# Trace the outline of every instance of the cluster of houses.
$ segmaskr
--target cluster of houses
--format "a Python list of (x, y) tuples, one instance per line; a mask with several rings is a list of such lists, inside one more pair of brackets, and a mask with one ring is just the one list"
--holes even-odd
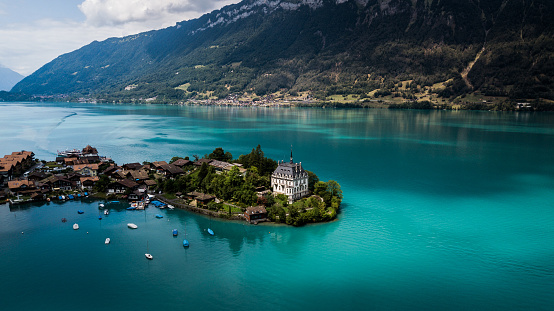
[[(199, 159), (193, 162), (187, 159), (179, 159), (170, 164), (164, 161), (158, 161), (150, 163), (129, 163), (119, 166), (109, 159), (99, 156), (96, 148), (87, 146), (81, 150), (76, 149), (68, 151), (59, 152), (56, 161), (56, 168), (47, 168), (34, 159), (34, 153), (30, 151), (15, 152), (0, 159), (0, 200), (5, 200), (10, 196), (19, 198), (23, 197), (27, 200), (43, 200), (55, 197), (62, 191), (69, 191), (82, 192), (92, 191), (103, 175), (109, 177), (106, 189), (106, 194), (123, 195), (130, 200), (143, 200), (156, 184), (154, 175), (175, 178), (189, 171), (194, 167), (200, 167), (205, 163), (210, 166), (214, 167), (217, 172), (229, 171), (235, 168), (242, 174), (246, 174), (246, 170), (239, 163), (231, 163), (210, 159)], [(293, 162), (291, 151), (290, 163), (280, 162), (271, 179), (272, 192), (276, 194), (281, 193), (287, 196), (290, 202), (309, 195), (308, 186), (308, 176), (301, 164)], [(263, 207), (258, 206), (248, 208), (244, 215), (247, 221), (252, 222), (262, 221), (267, 217), (267, 213)], [(205, 204), (216, 198), (207, 194), (193, 192), (186, 194), (188, 198)], [(270, 191), (266, 190), (262, 195)]]

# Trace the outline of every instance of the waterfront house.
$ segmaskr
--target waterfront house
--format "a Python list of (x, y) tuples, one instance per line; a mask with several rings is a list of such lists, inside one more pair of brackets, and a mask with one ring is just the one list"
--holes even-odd
[(267, 219), (267, 213), (266, 209), (262, 206), (251, 206), (253, 207), (248, 207), (244, 215), (247, 222), (251, 223), (255, 223), (268, 220)]
[(27, 179), (22, 179), (20, 180), (12, 180), (8, 182), (8, 188), (11, 193), (15, 195), (20, 194), (31, 191), (35, 191), (36, 190), (36, 186), (34, 182)]
[(111, 183), (108, 186), (108, 193), (111, 194), (118, 194), (122, 193), (131, 192), (138, 188), (138, 184), (130, 180), (126, 179), (122, 179)]
[(80, 180), (81, 189), (84, 190), (89, 190), (89, 191), (93, 190), (93, 188), (97, 181), (99, 181), (99, 177), (97, 176), (92, 177), (90, 176), (84, 176), (86, 177), (81, 177)]
[(74, 184), (68, 179), (64, 176), (60, 175), (53, 175), (41, 181), (40, 182), (40, 183), (48, 185), (51, 189), (56, 190), (70, 190), (72, 189)]
[(286, 163), (283, 161), (279, 162), (278, 166), (271, 176), (271, 185), (273, 193), (286, 195), (290, 204), (295, 200), (302, 198), (309, 195), (308, 184), (308, 174), (303, 168), (301, 163), (294, 163), (293, 161), (292, 150), (291, 153), (290, 162)]

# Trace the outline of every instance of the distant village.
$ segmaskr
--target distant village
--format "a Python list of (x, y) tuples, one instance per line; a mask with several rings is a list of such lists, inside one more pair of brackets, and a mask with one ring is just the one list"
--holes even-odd
[[(12, 204), (41, 201), (61, 201), (90, 196), (100, 200), (123, 199), (131, 203), (148, 202), (149, 196), (156, 198), (167, 205), (224, 218), (243, 219), (252, 223), (271, 221), (300, 225), (310, 222), (328, 221), (336, 218), (343, 192), (335, 181), (329, 181), (330, 185), (319, 181), (315, 175), (304, 170), (301, 163), (293, 163), (292, 152), (290, 161), (275, 162), (262, 156), (257, 165), (267, 167), (270, 177), (263, 177), (254, 165), (246, 165), (219, 160), (209, 156), (192, 161), (187, 158), (174, 157), (170, 163), (164, 161), (133, 163), (118, 165), (108, 158), (99, 155), (97, 149), (89, 145), (84, 148), (58, 152), (55, 161), (36, 160), (32, 151), (18, 151), (0, 158), (0, 200)], [(232, 180), (233, 187), (224, 185), (227, 180)], [(221, 188), (225, 188), (227, 192), (222, 192)], [(334, 193), (338, 187), (339, 193)]]

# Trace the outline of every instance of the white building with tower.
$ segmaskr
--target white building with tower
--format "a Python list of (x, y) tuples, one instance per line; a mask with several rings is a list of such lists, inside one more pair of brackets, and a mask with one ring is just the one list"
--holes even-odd
[(308, 174), (302, 167), (302, 163), (293, 163), (292, 149), (291, 151), (290, 162), (286, 163), (282, 160), (276, 169), (273, 173), (271, 179), (271, 186), (274, 194), (283, 194), (287, 196), (289, 203), (309, 195), (308, 184)]

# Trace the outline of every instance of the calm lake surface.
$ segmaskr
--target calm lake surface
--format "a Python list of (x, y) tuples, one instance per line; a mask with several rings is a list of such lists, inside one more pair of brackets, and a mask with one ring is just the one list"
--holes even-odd
[[(168, 160), (173, 156), (204, 155), (221, 146), (236, 158), (260, 144), (266, 155), (277, 160), (288, 160), (291, 144), (294, 149), (294, 159), (326, 181), (332, 178), (340, 183), (344, 193), (343, 210), (336, 222), (296, 228), (220, 221), (182, 211), (161, 211), (151, 206), (145, 211), (126, 211), (123, 206), (112, 205), (110, 215), (98, 221), (98, 203), (86, 200), (11, 208), (0, 204), (0, 309), (5, 310), (418, 310), (552, 310), (554, 298), (554, 114), (477, 112), (251, 108), (15, 103), (1, 103), (0, 108), (0, 154), (24, 149), (34, 151), (37, 158), (53, 160), (57, 150), (85, 147), (88, 143), (119, 163)], [(185, 234), (191, 245), (185, 250), (181, 244)], [(132, 231), (125, 226), (131, 221), (140, 227)], [(143, 257), (147, 251), (155, 256), (151, 262)], [(173, 228), (180, 230), (177, 239), (170, 234)], [(206, 233), (208, 226), (216, 232), (214, 237)], [(77, 221), (81, 228), (75, 231), (70, 227)], [(165, 215), (161, 220), (153, 216), (158, 213)], [(112, 244), (103, 243), (110, 236)]]

